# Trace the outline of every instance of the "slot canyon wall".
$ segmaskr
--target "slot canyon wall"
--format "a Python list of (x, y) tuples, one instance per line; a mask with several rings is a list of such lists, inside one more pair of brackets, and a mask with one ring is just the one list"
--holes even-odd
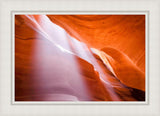
[(144, 101), (145, 99), (145, 15), (15, 15), (15, 100), (18, 101)]

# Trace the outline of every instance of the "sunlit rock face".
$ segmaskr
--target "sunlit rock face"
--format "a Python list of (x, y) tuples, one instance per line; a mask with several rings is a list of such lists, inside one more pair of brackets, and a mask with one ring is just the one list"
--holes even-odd
[(51, 20), (52, 21), (57, 24), (66, 29), (66, 31), (76, 38), (77, 39), (84, 42), (89, 46), (100, 50), (106, 47), (111, 47), (124, 53), (135, 63), (140, 70), (144, 72), (145, 70), (145, 61), (144, 63), (145, 57), (145, 16), (143, 15), (91, 15), (47, 15)]
[(144, 22), (145, 20), (144, 16), (109, 16), (105, 15), (99, 16), (93, 15), (86, 16), (88, 15), (48, 15), (48, 17), (45, 15), (16, 15), (15, 18), (15, 100), (18, 101), (137, 101), (137, 100), (141, 101), (145, 100), (144, 94), (145, 88), (145, 36)]
[[(62, 15), (47, 15), (51, 20), (53, 22), (59, 25), (65, 29), (69, 33), (77, 39), (85, 43), (91, 48), (95, 48), (100, 51), (97, 53), (102, 55), (108, 60), (111, 67), (118, 78), (125, 84), (126, 84), (131, 87), (145, 91), (145, 15), (66, 15), (68, 16)], [(104, 53), (99, 53), (102, 52)], [(105, 55), (103, 54), (106, 53)]]

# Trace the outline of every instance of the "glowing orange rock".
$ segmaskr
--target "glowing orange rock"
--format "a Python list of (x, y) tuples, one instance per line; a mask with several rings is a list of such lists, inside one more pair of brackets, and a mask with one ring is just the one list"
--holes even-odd
[(131, 87), (145, 91), (145, 75), (131, 60), (125, 55), (119, 51), (112, 48), (104, 48), (100, 50), (104, 52), (107, 54), (103, 54), (106, 58), (111, 66), (111, 67), (113, 70), (113, 71), (120, 81), (126, 85), (130, 87)]
[[(95, 58), (98, 63), (100, 68), (103, 70), (104, 74), (101, 76), (99, 72), (95, 71), (95, 66), (86, 60), (79, 57), (76, 53), (72, 54), (65, 52), (58, 46), (48, 38), (49, 33), (41, 26), (42, 21), (39, 15), (32, 15), (28, 16), (22, 15), (16, 15), (15, 20), (15, 90), (15, 98), (19, 101), (62, 101), (74, 101), (78, 100), (83, 101), (111, 101), (115, 100), (122, 101), (133, 101), (137, 100), (131, 93), (132, 88), (139, 89), (144, 91), (144, 79), (144, 66), (145, 62), (143, 59), (145, 55), (144, 46), (144, 16), (127, 16), (109, 16), (105, 15), (99, 16), (86, 16), (88, 15), (72, 16), (50, 15), (49, 18), (55, 23), (61, 26), (74, 37), (86, 43), (91, 48), (95, 48), (100, 51), (98, 55), (94, 54)], [(105, 62), (104, 61), (106, 57), (107, 60), (113, 69), (113, 72), (107, 69)], [(68, 43), (70, 47), (78, 46), (78, 43), (74, 44)], [(137, 45), (135, 49), (133, 49), (133, 45)], [(131, 80), (127, 80), (127, 77), (129, 77)], [(132, 86), (131, 90), (127, 88)], [(107, 46), (114, 47), (111, 49)], [(129, 42), (125, 42), (130, 38)], [(129, 57), (129, 61), (126, 57), (125, 56)], [(140, 58), (137, 57), (142, 54)], [(136, 76), (135, 79), (131, 77)], [(42, 22), (45, 24), (48, 22)], [(130, 28), (133, 24), (133, 28)], [(121, 33), (121, 27), (123, 31)], [(100, 56), (106, 56), (103, 58)], [(129, 70), (128, 67), (132, 67)], [(136, 95), (140, 96), (142, 95), (138, 94)], [(133, 30), (136, 31), (132, 33)], [(100, 53), (104, 52), (104, 54)]]
[[(77, 39), (85, 43), (91, 48), (95, 48), (106, 53), (106, 58), (108, 59), (111, 66), (116, 74), (117, 78), (121, 80), (125, 85), (145, 91), (145, 16), (143, 15), (100, 15), (102, 16), (96, 15), (47, 15), (50, 19), (53, 22), (59, 25), (65, 29), (71, 35)], [(114, 57), (114, 61), (110, 59), (112, 58), (110, 57)], [(114, 48), (112, 49), (109, 48)]]

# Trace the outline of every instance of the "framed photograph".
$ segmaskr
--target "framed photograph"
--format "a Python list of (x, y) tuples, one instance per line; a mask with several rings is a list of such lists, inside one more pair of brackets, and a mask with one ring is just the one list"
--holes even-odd
[(136, 0), (128, 1), (123, 0), (119, 1), (91, 1), (87, 0), (69, 1), (58, 0), (48, 1), (27, 0), (27, 1), (20, 0), (10, 1), (1, 0), (0, 5), (1, 17), (0, 22), (1, 26), (0, 31), (0, 78), (0, 115), (4, 116), (8, 115), (57, 115), (61, 116), (66, 115), (103, 115), (111, 115), (115, 116), (122, 115), (127, 115), (131, 116), (138, 115), (156, 116), (160, 115), (160, 94), (159, 79), (160, 73), (158, 69), (160, 68), (160, 55), (159, 51), (160, 47), (159, 31), (160, 23), (159, 21), (160, 17), (159, 0), (152, 2), (151, 0), (137, 1)]

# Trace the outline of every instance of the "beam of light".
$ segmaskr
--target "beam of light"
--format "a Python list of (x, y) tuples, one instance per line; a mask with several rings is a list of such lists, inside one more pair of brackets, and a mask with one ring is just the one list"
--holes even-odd
[[(67, 53), (74, 54), (68, 50), (66, 49), (69, 48), (65, 43), (65, 45), (61, 44), (65, 42), (61, 39), (64, 38), (65, 34), (65, 31), (61, 28), (54, 24), (49, 21), (49, 19), (43, 15), (39, 15), (39, 16), (41, 20), (40, 22), (37, 22), (33, 16), (31, 15), (26, 15), (26, 17), (32, 21), (32, 24), (30, 25), (35, 31), (39, 32), (39, 34), (43, 36), (51, 42), (61, 50), (64, 52), (69, 52)], [(67, 48), (61, 47), (63, 46), (67, 46)], [(53, 38), (53, 37), (56, 38), (56, 43), (55, 40)], [(54, 31), (53, 28), (56, 28)]]
[[(46, 101), (46, 100), (57, 101), (89, 101), (91, 100), (91, 96), (85, 82), (79, 73), (76, 73), (79, 71), (77, 67), (77, 63), (75, 59), (75, 55), (72, 51), (67, 40), (68, 34), (63, 29), (56, 25), (50, 22), (48, 18), (44, 15), (38, 15), (38, 19), (37, 16), (27, 15), (25, 15), (29, 18), (28, 19), (32, 21), (32, 28), (38, 32), (36, 36), (35, 49), (33, 55), (34, 55), (33, 68), (34, 69), (33, 74), (32, 73), (34, 79), (32, 80), (35, 82), (34, 93), (37, 93), (32, 97), (38, 97), (37, 100), (41, 95), (41, 100)], [(47, 95), (49, 97), (47, 97), (43, 95)], [(55, 96), (53, 97), (50, 96)]]

